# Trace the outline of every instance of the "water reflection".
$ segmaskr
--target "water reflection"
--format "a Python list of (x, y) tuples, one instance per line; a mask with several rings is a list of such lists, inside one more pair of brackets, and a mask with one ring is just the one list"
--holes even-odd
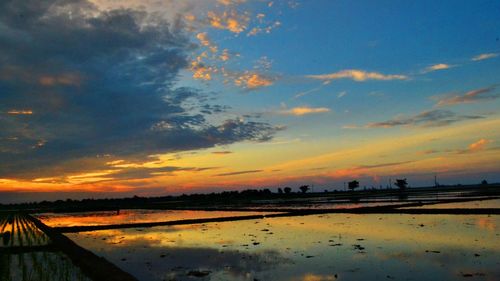
[(83, 275), (79, 269), (75, 267), (67, 257), (61, 253), (55, 251), (48, 236), (35, 226), (33, 222), (24, 215), (17, 213), (0, 213), (0, 233), (2, 237), (2, 242), (0, 246), (0, 280), (19, 281), (68, 281), (72, 280), (83, 281), (91, 281)]
[(47, 245), (49, 242), (49, 238), (41, 231), (29, 220), (25, 216), (21, 214), (13, 213), (0, 213), (0, 234), (2, 238), (2, 243), (0, 243), (0, 247), (11, 247), (36, 246)]
[(120, 212), (114, 211), (83, 212), (79, 213), (47, 213), (35, 215), (42, 221), (47, 225), (53, 227), (88, 226), (117, 224), (155, 222), (171, 221), (189, 219), (213, 218), (234, 216), (261, 215), (266, 213), (260, 212), (255, 212), (251, 211), (245, 212), (217, 211), (169, 210), (120, 210)]
[[(67, 235), (82, 246), (109, 259), (123, 269), (143, 280), (217, 280), (353, 280), (370, 279), (445, 280), (461, 278), (469, 275), (494, 280), (500, 276), (499, 262), (500, 246), (498, 242), (498, 217), (472, 215), (468, 216), (428, 215), (353, 215), (338, 214), (332, 215), (274, 218), (260, 220), (202, 224), (185, 226), (98, 231)], [(479, 221), (488, 226), (483, 228), (477, 227)]]
[(70, 260), (60, 253), (43, 251), (45, 252), (34, 252), (19, 254), (5, 254), (0, 253), (0, 280), (21, 281), (77, 281), (91, 281), (86, 276), (82, 274), (80, 270), (73, 265)]
[[(413, 208), (422, 209), (440, 209), (447, 208), (445, 209), (462, 208), (480, 209), (487, 208), (500, 208), (500, 199), (491, 199), (489, 200), (481, 200), (464, 202), (446, 203), (434, 204), (426, 205), (418, 207), (411, 207), (413, 210)], [(404, 209), (406, 208), (401, 208)]]

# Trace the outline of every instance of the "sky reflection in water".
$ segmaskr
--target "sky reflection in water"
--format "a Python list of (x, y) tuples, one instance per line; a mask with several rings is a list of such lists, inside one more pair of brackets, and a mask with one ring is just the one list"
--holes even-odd
[(331, 215), (294, 217), (232, 222), (136, 229), (107, 230), (67, 235), (82, 246), (106, 258), (142, 280), (255, 280), (351, 280), (374, 279), (438, 280), (461, 279), (469, 276), (481, 280), (498, 280), (500, 274), (498, 258), (500, 251), (498, 241), (500, 221), (497, 216), (399, 215), (356, 215), (339, 214)]
[(464, 202), (448, 203), (436, 204), (426, 205), (419, 207), (412, 207), (410, 208), (429, 209), (436, 209), (451, 208), (449, 209), (458, 208), (470, 208), (474, 209), (489, 208), (500, 208), (500, 199), (489, 199), (491, 200), (474, 201)]
[(114, 211), (87, 212), (75, 213), (49, 213), (39, 214), (36, 216), (47, 225), (53, 227), (85, 226), (118, 224), (137, 223), (156, 222), (171, 221), (191, 219), (214, 218), (235, 216), (258, 215), (267, 214), (264, 212), (238, 212), (216, 211), (206, 211), (180, 210), (176, 211), (168, 210), (120, 210), (120, 212)]

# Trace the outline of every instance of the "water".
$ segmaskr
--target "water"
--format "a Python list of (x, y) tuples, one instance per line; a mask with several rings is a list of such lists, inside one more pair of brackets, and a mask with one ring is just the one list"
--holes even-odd
[(426, 205), (418, 207), (413, 207), (411, 208), (424, 209), (439, 209), (448, 208), (452, 209), (457, 208), (468, 208), (472, 209), (493, 208), (500, 208), (500, 199), (492, 199), (488, 200), (474, 201), (465, 202), (445, 203)]
[(0, 254), (0, 280), (19, 281), (87, 281), (91, 281), (76, 267), (72, 263), (63, 253), (57, 252), (39, 251), (41, 252), (34, 252), (18, 254)]
[(52, 247), (50, 238), (38, 228), (25, 216), (21, 214), (7, 213), (0, 213), (0, 232), (1, 236), (0, 249), (0, 280), (4, 281), (70, 281), (74, 280), (79, 281), (90, 281), (78, 268), (74, 266), (67, 256)]
[(89, 226), (102, 225), (119, 224), (136, 223), (157, 222), (183, 220), (188, 219), (200, 219), (224, 217), (236, 216), (259, 215), (269, 214), (269, 212), (257, 212), (253, 211), (243, 212), (217, 211), (181, 210), (120, 210), (120, 212), (114, 211), (85, 212), (77, 213), (45, 213), (36, 215), (42, 222), (51, 227)]
[(0, 249), (10, 247), (37, 246), (41, 246), (49, 244), (50, 239), (29, 220), (25, 216), (18, 214), (0, 214), (0, 232), (1, 236)]
[(479, 280), (499, 280), (500, 274), (499, 216), (477, 215), (455, 216), (447, 215), (361, 215), (334, 214), (330, 215), (274, 218), (258, 220), (149, 228), (110, 230), (67, 234), (78, 244), (109, 260), (141, 280), (355, 280), (390, 279), (405, 280), (447, 280), (468, 277)]

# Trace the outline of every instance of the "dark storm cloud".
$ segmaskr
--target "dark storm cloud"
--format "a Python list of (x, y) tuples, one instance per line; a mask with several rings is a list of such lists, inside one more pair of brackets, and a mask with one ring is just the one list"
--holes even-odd
[[(125, 9), (102, 12), (97, 10), (91, 3), (81, 0), (23, 1), (0, 1), (0, 128), (0, 177), (15, 178), (19, 176), (31, 178), (31, 171), (59, 166), (71, 160), (99, 155), (111, 155), (115, 157), (144, 158), (149, 154), (205, 148), (247, 140), (258, 141), (268, 141), (277, 129), (267, 123), (230, 119), (218, 124), (210, 124), (204, 116), (224, 113), (228, 107), (210, 104), (214, 99), (195, 89), (174, 87), (179, 71), (187, 65), (187, 55), (194, 47), (182, 31), (182, 23), (178, 21), (171, 24), (154, 18), (144, 12)], [(57, 167), (53, 172), (65, 170)]]
[(413, 116), (405, 117), (393, 118), (393, 119), (381, 122), (370, 123), (365, 127), (372, 128), (389, 128), (399, 126), (408, 126), (429, 127), (433, 127), (446, 126), (458, 122), (466, 120), (484, 118), (483, 116), (473, 115), (460, 115), (448, 110), (441, 110), (436, 110), (425, 111)]

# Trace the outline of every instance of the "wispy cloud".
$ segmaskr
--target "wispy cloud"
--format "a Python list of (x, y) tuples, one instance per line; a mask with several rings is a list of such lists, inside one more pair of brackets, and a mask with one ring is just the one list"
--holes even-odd
[(298, 93), (294, 95), (294, 99), (296, 99), (312, 93), (316, 92), (320, 90), (324, 87), (330, 84), (331, 82), (330, 80), (326, 80), (322, 82), (320, 86), (304, 91)]
[(212, 154), (219, 155), (224, 155), (231, 154), (234, 152), (230, 151), (215, 151), (211, 152)]
[(437, 64), (436, 64), (428, 66), (423, 72), (426, 73), (441, 70), (449, 69), (453, 67), (455, 67), (455, 65), (452, 65), (441, 63)]
[(278, 113), (281, 114), (286, 115), (301, 116), (305, 115), (312, 114), (326, 113), (332, 111), (328, 108), (324, 107), (318, 107), (314, 108), (314, 107), (303, 106), (301, 107), (295, 107), (293, 108), (280, 110)]
[(264, 171), (262, 170), (243, 170), (245, 171), (240, 171), (224, 173), (218, 174), (214, 176), (220, 177), (227, 176), (237, 175), (253, 173), (258, 173)]
[(39, 84), (45, 86), (65, 85), (70, 86), (79, 86), (82, 82), (82, 78), (80, 75), (71, 73), (62, 73), (64, 74), (56, 75), (43, 75), (39, 77)]
[(498, 56), (500, 54), (496, 53), (483, 53), (485, 54), (480, 54), (476, 56), (471, 59), (473, 61), (479, 61), (494, 58)]
[(440, 153), (440, 151), (435, 149), (428, 149), (426, 150), (420, 151), (416, 154), (423, 155), (429, 155), (433, 154)]
[(217, 0), (217, 2), (223, 5), (228, 6), (232, 5), (241, 4), (246, 2), (246, 0)]
[(345, 96), (347, 93), (346, 91), (344, 91), (340, 92), (337, 96), (337, 98), (341, 98)]
[(403, 117), (397, 117), (386, 121), (380, 122), (376, 122), (367, 124), (366, 127), (371, 128), (390, 128), (399, 126), (422, 127), (433, 127), (446, 126), (460, 121), (476, 119), (484, 118), (483, 116), (473, 115), (460, 115), (453, 112), (452, 111), (436, 109), (422, 112), (413, 116)]
[(446, 106), (467, 103), (471, 103), (488, 100), (492, 100), (496, 99), (500, 97), (500, 93), (495, 93), (493, 92), (496, 88), (493, 86), (490, 87), (473, 90), (461, 95), (457, 95), (447, 96), (439, 100), (436, 105), (439, 106)]
[(440, 150), (432, 149), (421, 151), (417, 154), (426, 155), (441, 153), (461, 154), (465, 154), (474, 153), (486, 150), (494, 149), (496, 148), (488, 148), (488, 145), (494, 141), (491, 140), (482, 138), (470, 144), (465, 148), (455, 149), (450, 149)]
[(265, 27), (255, 27), (250, 30), (247, 34), (247, 36), (255, 36), (261, 33), (263, 33), (268, 34), (272, 32), (272, 30), (277, 28), (281, 26), (281, 22), (279, 21), (277, 21)]
[(409, 78), (405, 75), (397, 74), (384, 74), (376, 72), (369, 72), (362, 70), (350, 69), (348, 70), (343, 70), (338, 72), (325, 74), (313, 75), (308, 75), (305, 77), (320, 80), (326, 80), (347, 79), (351, 79), (360, 82), (368, 80), (405, 80)]
[(31, 110), (11, 110), (7, 111), (7, 114), (12, 115), (32, 115), (33, 113), (33, 111)]
[(373, 169), (385, 167), (396, 166), (402, 165), (414, 162), (415, 161), (403, 161), (401, 162), (397, 162), (385, 163), (369, 165), (360, 165), (355, 167), (355, 169)]

